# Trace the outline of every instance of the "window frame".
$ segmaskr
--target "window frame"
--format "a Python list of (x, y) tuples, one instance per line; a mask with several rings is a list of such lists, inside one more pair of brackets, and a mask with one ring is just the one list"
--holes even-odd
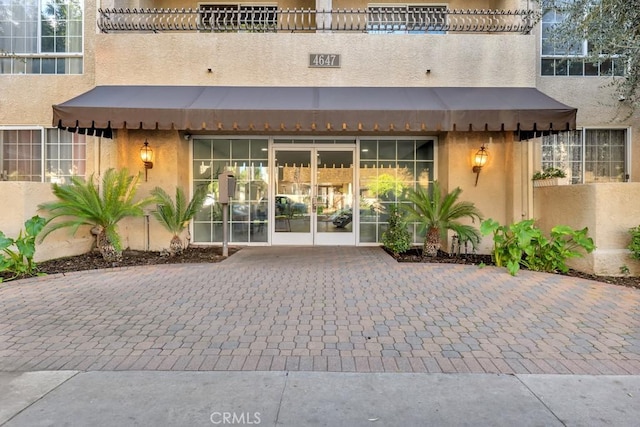
[[(81, 17), (80, 21), (81, 26), (79, 34), (80, 42), (80, 52), (49, 52), (43, 51), (43, 38), (42, 25), (44, 20), (43, 13), (43, 5), (41, 1), (37, 1), (38, 12), (37, 27), (34, 37), (37, 39), (36, 44), (36, 52), (13, 52), (0, 51), (0, 75), (4, 74), (11, 75), (80, 75), (84, 74), (85, 38), (85, 6), (84, 1), (78, 1), (78, 6), (80, 9)], [(71, 72), (76, 66), (65, 64), (74, 59), (80, 59), (80, 72)], [(65, 61), (64, 73), (58, 73), (60, 61)], [(7, 38), (13, 41), (17, 38), (13, 36)], [(54, 72), (47, 72), (46, 69), (52, 69)], [(50, 65), (43, 65), (44, 60)], [(67, 22), (76, 22), (71, 20), (67, 19)], [(6, 66), (8, 71), (3, 71)], [(68, 6), (68, 2), (64, 5)], [(12, 22), (8, 20), (5, 22)]]
[[(579, 52), (571, 52), (568, 45), (565, 53), (556, 53), (557, 49), (556, 44), (551, 41), (545, 42), (549, 38), (545, 36), (545, 24), (552, 26), (562, 21), (555, 19), (552, 21), (544, 21), (546, 14), (550, 11), (554, 11), (554, 17), (561, 13), (559, 8), (553, 8), (549, 8), (543, 9), (540, 21), (540, 76), (545, 77), (620, 77), (626, 75), (628, 67), (625, 61), (621, 61), (619, 55), (597, 54), (590, 54), (590, 43), (588, 37), (581, 40)], [(545, 45), (553, 49), (553, 53), (544, 53)], [(599, 57), (597, 61), (588, 60), (594, 57)], [(552, 70), (552, 72), (545, 73), (545, 70)]]
[[(619, 131), (621, 130), (625, 132), (623, 156), (624, 154), (624, 167), (623, 176), (621, 181), (609, 180), (601, 182), (627, 182), (632, 173), (632, 163), (631, 159), (632, 149), (631, 147), (632, 143), (632, 128), (628, 126), (589, 126), (578, 128), (574, 132), (579, 132), (580, 152), (580, 157), (579, 162), (581, 170), (581, 174), (580, 179), (574, 182), (572, 177), (572, 184), (593, 184), (598, 183), (597, 179), (587, 182), (586, 178), (587, 166), (586, 150), (587, 134), (590, 131)], [(553, 159), (551, 162), (545, 162), (543, 158), (545, 145), (544, 138), (553, 137), (557, 135), (550, 135), (542, 138), (541, 155), (541, 164), (542, 168), (550, 167), (556, 167), (563, 168), (560, 160)], [(565, 170), (569, 165), (564, 165)], [(612, 161), (609, 158), (608, 162)], [(609, 175), (610, 179), (613, 176)], [(548, 146), (552, 146), (550, 143)]]
[[(39, 145), (40, 151), (39, 166), (40, 180), (15, 180), (12, 182), (29, 182), (52, 183), (55, 181), (47, 179), (47, 163), (50, 159), (47, 154), (47, 150), (50, 144), (47, 138), (49, 130), (57, 130), (58, 134), (69, 131), (56, 128), (37, 125), (0, 125), (0, 132), (7, 131), (36, 131), (40, 132), (40, 140)], [(84, 159), (74, 159), (84, 161), (85, 172), (76, 176), (86, 177), (87, 157), (87, 148), (86, 135), (70, 133), (74, 139), (80, 136), (85, 137), (84, 144)], [(3, 167), (4, 163), (4, 143), (0, 139), (0, 181), (4, 181), (4, 175), (5, 171)], [(15, 159), (25, 161), (25, 160), (34, 161), (33, 157), (26, 159)], [(59, 154), (54, 160), (61, 161)], [(60, 146), (59, 139), (56, 144)], [(75, 161), (73, 159), (62, 159), (67, 160)], [(32, 146), (38, 146), (32, 142)], [(70, 175), (62, 175), (66, 177)]]
[[(44, 182), (44, 161), (42, 159), (45, 147), (45, 126), (31, 126), (27, 125), (9, 126), (0, 125), (0, 132), (9, 131), (40, 131), (40, 144), (41, 156), (39, 160), (40, 164), (40, 181), (26, 180), (16, 180), (12, 182)], [(0, 139), (0, 182), (5, 180), (5, 174), (8, 177), (11, 171), (5, 170), (4, 165), (5, 160), (4, 155), (4, 141)], [(25, 159), (16, 158), (15, 161), (23, 161), (28, 160), (33, 161), (33, 158)], [(32, 141), (32, 146), (35, 146)], [(5, 181), (10, 181), (9, 178)]]

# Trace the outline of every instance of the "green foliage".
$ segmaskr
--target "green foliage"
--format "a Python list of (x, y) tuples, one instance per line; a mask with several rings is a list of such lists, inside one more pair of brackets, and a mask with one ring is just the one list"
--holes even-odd
[(435, 256), (442, 240), (446, 238), (448, 230), (452, 230), (462, 241), (469, 240), (475, 249), (481, 238), (479, 231), (473, 226), (460, 223), (458, 219), (467, 218), (482, 220), (482, 215), (472, 202), (457, 202), (462, 190), (458, 187), (449, 193), (443, 193), (438, 181), (434, 181), (430, 192), (418, 186), (415, 190), (409, 189), (407, 200), (412, 201), (412, 205), (402, 205), (408, 214), (407, 221), (418, 223), (420, 232), (425, 234), (425, 239), (423, 253), (428, 256)]
[(533, 176), (532, 180), (539, 180), (553, 178), (566, 178), (566, 173), (561, 169), (550, 167), (545, 169), (542, 171), (536, 171)]
[(583, 256), (583, 251), (589, 253), (596, 249), (593, 240), (587, 235), (589, 229), (575, 230), (568, 226), (560, 225), (552, 228), (549, 238), (545, 237), (540, 229), (534, 226), (534, 220), (525, 220), (504, 227), (491, 218), (481, 223), (481, 231), (483, 235), (493, 234), (494, 246), (492, 256), (496, 265), (500, 267), (506, 267), (511, 275), (516, 275), (521, 266), (534, 271), (553, 272), (559, 271), (567, 273), (566, 259)]
[(640, 260), (640, 225), (630, 229), (629, 232), (632, 238), (628, 248), (631, 252), (631, 256), (633, 259)]
[(117, 225), (123, 218), (144, 216), (143, 207), (153, 200), (149, 198), (138, 201), (134, 201), (139, 181), (139, 175), (131, 176), (125, 168), (119, 171), (110, 168), (104, 173), (101, 188), (95, 183), (93, 174), (87, 181), (79, 177), (71, 177), (71, 184), (53, 184), (53, 194), (57, 197), (58, 201), (41, 204), (39, 208), (51, 214), (50, 221), (40, 237), (40, 241), (57, 229), (70, 227), (74, 235), (80, 226), (86, 225), (98, 228), (97, 245), (105, 259), (111, 259), (112, 251), (116, 257), (120, 255), (122, 250), (120, 237), (117, 231)]
[(0, 272), (9, 272), (14, 275), (10, 279), (25, 275), (31, 275), (35, 273), (36, 269), (36, 264), (33, 260), (36, 249), (36, 237), (46, 224), (46, 220), (36, 215), (28, 220), (24, 224), (25, 228), (19, 232), (18, 238), (14, 239), (8, 238), (4, 233), (0, 231)]
[(407, 251), (411, 246), (411, 235), (407, 228), (407, 224), (399, 210), (397, 205), (390, 205), (389, 210), (388, 229), (382, 234), (382, 241), (383, 245), (395, 254), (398, 254)]
[(573, 0), (569, 1), (547, 0), (539, 0), (543, 9), (555, 9), (565, 18), (562, 22), (548, 29), (552, 41), (562, 50), (566, 52), (569, 59), (573, 58), (577, 52), (581, 52), (585, 37), (589, 43), (586, 59), (596, 66), (611, 61), (617, 69), (625, 74), (624, 78), (611, 78), (610, 85), (615, 89), (612, 100), (615, 104), (629, 106), (633, 112), (640, 103), (640, 30), (640, 8), (637, 1), (621, 0)]
[(183, 232), (189, 222), (197, 213), (202, 207), (207, 194), (207, 188), (204, 186), (196, 190), (192, 198), (188, 203), (183, 190), (179, 187), (176, 187), (175, 200), (170, 197), (168, 193), (159, 187), (154, 188), (151, 193), (156, 204), (156, 209), (152, 213), (155, 218), (169, 231), (173, 234), (173, 244), (178, 252), (179, 250), (175, 241), (179, 242), (179, 234)]
[(394, 194), (398, 195), (403, 193), (406, 188), (406, 185), (402, 179), (388, 173), (381, 173), (377, 178), (368, 184), (368, 190), (370, 193), (382, 198), (387, 198)]

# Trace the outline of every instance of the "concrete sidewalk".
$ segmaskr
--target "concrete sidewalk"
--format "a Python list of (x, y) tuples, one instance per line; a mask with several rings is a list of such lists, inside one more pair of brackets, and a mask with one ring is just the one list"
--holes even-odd
[(0, 373), (0, 425), (8, 427), (27, 426), (196, 426), (219, 425), (310, 426), (455, 426), (468, 425), (493, 426), (637, 426), (640, 418), (640, 376), (511, 375), (491, 374), (417, 374), (296, 372), (105, 372), (49, 371), (21, 373)]

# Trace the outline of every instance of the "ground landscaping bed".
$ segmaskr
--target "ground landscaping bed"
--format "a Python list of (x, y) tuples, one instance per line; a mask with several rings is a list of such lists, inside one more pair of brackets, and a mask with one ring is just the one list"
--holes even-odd
[[(386, 251), (399, 262), (413, 262), (436, 263), (450, 263), (472, 265), (494, 265), (490, 255), (470, 254), (457, 254), (453, 255), (439, 250), (437, 257), (423, 257), (421, 249), (415, 248), (400, 254), (396, 255)], [(604, 276), (598, 276), (584, 273), (572, 270), (564, 275), (602, 282), (640, 289), (640, 277), (620, 276), (622, 277)], [(505, 274), (509, 273), (505, 269)]]
[[(223, 260), (221, 247), (189, 247), (181, 255), (171, 256), (164, 252), (127, 250), (123, 252), (123, 258), (121, 262), (114, 263), (106, 262), (98, 252), (94, 251), (81, 255), (51, 260), (38, 263), (38, 271), (42, 274), (52, 274), (120, 267), (168, 264), (193, 263), (215, 263)], [(450, 263), (472, 265), (494, 265), (490, 255), (470, 254), (453, 255), (440, 251), (436, 257), (422, 257), (422, 249), (413, 249), (396, 256), (390, 254), (399, 262)], [(640, 277), (621, 277), (595, 276), (571, 270), (567, 275), (602, 282), (640, 289)], [(240, 249), (236, 247), (229, 247), (229, 256)], [(5, 273), (0, 273), (0, 277), (6, 280), (10, 277)]]

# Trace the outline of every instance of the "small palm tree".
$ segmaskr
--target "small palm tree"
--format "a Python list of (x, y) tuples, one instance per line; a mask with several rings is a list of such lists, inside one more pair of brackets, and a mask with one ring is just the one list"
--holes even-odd
[(408, 214), (407, 221), (419, 223), (421, 233), (426, 233), (423, 248), (423, 256), (436, 256), (442, 240), (446, 238), (447, 230), (452, 230), (460, 237), (461, 241), (470, 241), (474, 248), (479, 243), (481, 236), (478, 230), (473, 226), (461, 224), (458, 220), (466, 217), (481, 220), (482, 216), (478, 209), (470, 202), (457, 202), (458, 198), (462, 190), (458, 187), (450, 193), (443, 194), (438, 181), (434, 181), (431, 193), (419, 186), (414, 190), (410, 188), (407, 199), (412, 202), (412, 205), (402, 205)]
[[(93, 174), (87, 181), (79, 177), (71, 177), (71, 184), (53, 184), (53, 193), (59, 201), (40, 204), (38, 208), (52, 214), (47, 225), (38, 239), (41, 241), (54, 230), (70, 227), (74, 234), (80, 226), (87, 225), (94, 227), (96, 234), (96, 245), (105, 260), (113, 262), (122, 259), (122, 249), (120, 237), (117, 231), (117, 223), (126, 217), (139, 217), (144, 215), (143, 207), (152, 201), (149, 198), (134, 202), (134, 198), (139, 180), (139, 175), (131, 176), (125, 168), (119, 171), (108, 169), (103, 176), (101, 188), (95, 183)], [(61, 217), (62, 221), (51, 221)]]
[(180, 235), (184, 230), (189, 222), (196, 214), (201, 209), (207, 194), (206, 187), (200, 187), (195, 193), (188, 205), (183, 191), (180, 187), (176, 187), (175, 203), (171, 198), (162, 188), (156, 187), (151, 193), (157, 206), (156, 210), (152, 212), (155, 218), (169, 231), (173, 234), (170, 244), (169, 250), (172, 255), (180, 254), (183, 250), (183, 244)]

